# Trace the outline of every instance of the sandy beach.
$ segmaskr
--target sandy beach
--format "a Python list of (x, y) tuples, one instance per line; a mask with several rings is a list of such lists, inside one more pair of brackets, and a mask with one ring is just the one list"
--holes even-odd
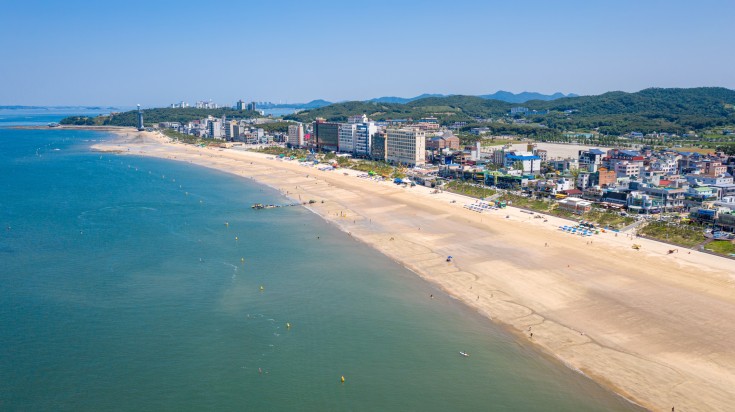
[[(407, 188), (357, 177), (360, 173), (349, 171), (324, 171), (245, 150), (202, 148), (172, 142), (157, 133), (115, 130), (120, 138), (95, 145), (96, 150), (171, 159), (226, 171), (274, 187), (296, 201), (317, 201), (308, 208), (356, 238), (384, 253), (485, 316), (515, 332), (520, 339), (537, 346), (615, 392), (651, 410), (675, 411), (722, 411), (735, 409), (735, 265), (734, 261), (680, 248), (678, 253), (666, 254), (671, 245), (606, 232), (588, 239), (561, 232), (558, 227), (570, 222), (552, 217), (541, 219), (515, 208), (478, 213), (462, 207), (473, 200), (449, 193), (435, 193), (424, 187)], [(633, 242), (642, 246), (638, 251), (631, 249)], [(454, 257), (452, 262), (445, 261), (448, 254)]]

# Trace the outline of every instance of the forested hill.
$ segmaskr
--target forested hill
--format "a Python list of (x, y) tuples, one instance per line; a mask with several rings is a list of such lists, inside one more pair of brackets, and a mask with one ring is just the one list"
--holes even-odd
[[(219, 118), (225, 115), (228, 119), (253, 118), (262, 117), (259, 112), (249, 111), (239, 111), (231, 108), (209, 109), (185, 108), (153, 108), (143, 110), (144, 121), (145, 125), (153, 125), (162, 122), (178, 122), (183, 123), (212, 116)], [(107, 116), (99, 116), (95, 117), (83, 116), (75, 116), (62, 119), (60, 123), (66, 125), (99, 125), (122, 126), (137, 126), (137, 110), (127, 111), (128, 112), (113, 113)]]
[(665, 89), (659, 88), (646, 89), (635, 93), (611, 92), (595, 96), (568, 97), (550, 101), (535, 100), (519, 104), (468, 96), (430, 97), (403, 104), (371, 102), (346, 102), (301, 112), (286, 118), (306, 122), (321, 117), (333, 121), (345, 121), (348, 116), (363, 113), (376, 120), (409, 118), (416, 119), (428, 116), (436, 116), (444, 125), (458, 121), (475, 122), (479, 119), (500, 118), (509, 114), (511, 108), (520, 106), (546, 114), (528, 114), (529, 121), (545, 124), (551, 128), (559, 130), (591, 129), (598, 128), (603, 133), (620, 134), (632, 131), (649, 132), (655, 131), (677, 133), (719, 126), (735, 124), (735, 91), (724, 88), (709, 87), (684, 89), (676, 88)]

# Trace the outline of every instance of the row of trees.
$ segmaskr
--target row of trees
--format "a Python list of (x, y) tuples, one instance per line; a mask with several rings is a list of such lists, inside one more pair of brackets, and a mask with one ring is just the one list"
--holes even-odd
[[(184, 108), (153, 108), (143, 110), (144, 121), (146, 125), (151, 125), (163, 122), (176, 122), (183, 123), (211, 116), (218, 118), (225, 116), (230, 119), (236, 119), (244, 118), (249, 119), (262, 117), (258, 111), (240, 111), (230, 108), (208, 109)], [(132, 126), (137, 126), (137, 110), (127, 111), (128, 112), (113, 113), (108, 116), (99, 116), (94, 118), (82, 116), (72, 116), (61, 120), (60, 124), (89, 125)]]

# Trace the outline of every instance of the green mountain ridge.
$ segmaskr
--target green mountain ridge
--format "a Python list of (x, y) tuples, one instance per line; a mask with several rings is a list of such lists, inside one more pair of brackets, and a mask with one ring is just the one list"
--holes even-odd
[[(652, 88), (633, 93), (614, 91), (594, 96), (565, 97), (554, 100), (533, 100), (520, 104), (474, 96), (434, 96), (411, 101), (404, 104), (370, 101), (355, 101), (338, 103), (311, 109), (285, 116), (286, 120), (310, 122), (318, 117), (333, 121), (346, 121), (349, 116), (364, 114), (375, 120), (404, 119), (418, 119), (433, 115), (445, 126), (461, 121), (468, 123), (465, 129), (476, 126), (489, 126), (493, 133), (516, 133), (537, 137), (569, 131), (587, 131), (595, 129), (606, 135), (620, 135), (634, 131), (645, 133), (655, 132), (682, 133), (735, 125), (735, 91), (718, 87), (695, 88)], [(212, 109), (187, 109), (156, 108), (143, 110), (145, 123), (149, 125), (164, 122), (185, 122), (209, 116), (233, 118), (251, 118), (260, 117), (258, 112), (241, 112), (230, 108)], [(76, 116), (63, 119), (61, 124), (136, 126), (136, 110), (103, 116)], [(510, 114), (511, 108), (520, 106), (530, 109), (525, 116), (517, 115), (512, 117), (525, 119), (528, 124), (513, 124)]]
[(457, 121), (464, 121), (477, 124), (479, 119), (507, 117), (511, 108), (520, 106), (540, 112), (548, 111), (548, 114), (530, 114), (525, 117), (531, 122), (544, 124), (549, 128), (557, 130), (597, 129), (606, 134), (622, 134), (630, 131), (684, 133), (688, 131), (735, 124), (735, 91), (717, 87), (701, 87), (697, 88), (652, 88), (633, 93), (614, 91), (595, 96), (566, 97), (549, 101), (535, 100), (520, 104), (471, 96), (428, 97), (403, 104), (368, 102), (345, 102), (288, 115), (286, 119), (307, 122), (319, 117), (332, 121), (345, 121), (348, 116), (363, 113), (376, 120), (409, 118), (416, 119), (428, 116), (437, 117), (442, 124), (447, 125)]

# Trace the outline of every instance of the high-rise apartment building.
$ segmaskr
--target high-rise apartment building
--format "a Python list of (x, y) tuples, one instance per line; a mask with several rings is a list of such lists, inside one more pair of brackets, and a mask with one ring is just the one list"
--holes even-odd
[(300, 123), (296, 125), (288, 125), (288, 143), (293, 147), (302, 147), (305, 145), (304, 138), (304, 131), (303, 124)]
[(240, 130), (238, 121), (232, 120), (226, 123), (225, 124), (225, 136), (227, 140), (236, 140), (239, 136), (239, 132)]
[(371, 136), (370, 152), (370, 156), (373, 160), (386, 161), (386, 144), (387, 138), (385, 130), (378, 130)]
[(340, 152), (347, 153), (354, 153), (355, 149), (355, 137), (357, 125), (355, 124), (344, 123), (339, 125), (339, 136), (338, 147)]
[(425, 142), (426, 136), (424, 131), (413, 128), (388, 128), (386, 131), (387, 135), (386, 152), (386, 160), (394, 164), (399, 164), (409, 166), (421, 165), (425, 163)]
[(222, 124), (221, 120), (210, 120), (207, 125), (207, 133), (209, 138), (218, 139), (222, 139)]
[(339, 149), (339, 123), (326, 122), (324, 118), (317, 118), (313, 125), (313, 141), (317, 149), (322, 150), (333, 150), (335, 151)]
[(372, 122), (367, 121), (356, 125), (354, 144), (354, 151), (355, 155), (368, 157), (372, 154), (370, 148), (372, 141), (372, 137), (378, 130), (377, 126)]

